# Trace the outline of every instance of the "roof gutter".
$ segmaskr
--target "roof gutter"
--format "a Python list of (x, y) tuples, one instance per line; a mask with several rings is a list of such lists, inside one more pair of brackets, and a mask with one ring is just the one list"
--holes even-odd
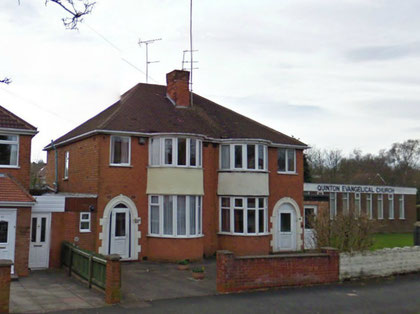
[(36, 130), (18, 129), (12, 128), (8, 128), (0, 127), (0, 132), (5, 133), (20, 135), (35, 135), (40, 132)]

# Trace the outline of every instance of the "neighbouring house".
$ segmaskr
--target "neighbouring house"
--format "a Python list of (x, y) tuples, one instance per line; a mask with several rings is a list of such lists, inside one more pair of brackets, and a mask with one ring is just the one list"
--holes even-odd
[[(37, 197), (39, 211), (46, 207), (60, 209), (53, 214), (51, 226), (51, 266), (58, 260), (60, 241), (67, 240), (103, 254), (119, 253), (123, 260), (162, 260), (173, 261), (183, 259), (197, 260), (223, 249), (233, 251), (236, 255), (265, 254), (272, 252), (302, 250), (303, 244), (303, 151), (307, 146), (300, 141), (277, 131), (195, 94), (191, 97), (189, 90), (189, 72), (176, 70), (167, 74), (167, 86), (138, 84), (121, 96), (119, 101), (47, 146), (47, 182), (56, 194)], [(56, 202), (54, 206), (47, 205)]]
[[(316, 215), (318, 211), (328, 210), (332, 220), (339, 213), (353, 211), (358, 214), (365, 214), (370, 219), (375, 222), (374, 227), (376, 232), (412, 232), (416, 221), (416, 199), (417, 189), (409, 187), (379, 186), (367, 185), (333, 184), (313, 183), (304, 183), (304, 213), (305, 217)], [(312, 236), (313, 232), (309, 222), (305, 219), (305, 247), (310, 249), (313, 245)]]
[[(31, 210), (35, 203), (35, 199), (28, 192), (30, 181), (30, 165), (31, 143), (32, 138), (37, 134), (37, 129), (28, 123), (7, 110), (0, 105), (0, 259), (13, 260), (12, 273), (19, 276), (28, 276), (28, 266), (30, 262), (30, 250), (35, 242), (30, 242), (31, 234), (31, 219), (37, 219), (31, 215)], [(34, 223), (37, 227), (32, 230), (32, 239), (35, 241), (42, 237), (41, 224)]]

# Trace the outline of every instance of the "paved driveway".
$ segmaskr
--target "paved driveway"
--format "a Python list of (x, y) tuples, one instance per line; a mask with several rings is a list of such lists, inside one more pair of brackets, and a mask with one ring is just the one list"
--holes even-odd
[(216, 259), (208, 259), (198, 263), (190, 264), (191, 267), (205, 267), (205, 278), (202, 280), (196, 280), (191, 278), (191, 270), (184, 271), (178, 270), (176, 264), (166, 263), (139, 262), (123, 263), (122, 270), (122, 284), (123, 298), (121, 304), (123, 306), (129, 307), (138, 305), (147, 301), (163, 299), (197, 296), (217, 295), (216, 286)]
[(31, 272), (29, 277), (19, 278), (19, 281), (12, 281), (11, 288), (11, 293), (10, 312), (15, 313), (42, 313), (52, 311), (102, 307), (106, 305), (104, 298), (104, 293), (92, 289), (88, 289), (86, 285), (74, 278), (69, 278), (64, 270), (43, 270), (41, 271), (35, 271)]

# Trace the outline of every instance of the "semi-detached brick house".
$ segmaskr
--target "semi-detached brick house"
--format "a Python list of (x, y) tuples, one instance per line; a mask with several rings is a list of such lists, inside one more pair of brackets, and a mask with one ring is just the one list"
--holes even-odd
[(36, 128), (7, 110), (0, 105), (0, 259), (7, 259), (13, 261), (12, 273), (20, 276), (24, 276), (28, 275), (28, 269), (30, 245), (31, 209), (35, 202), (34, 198), (28, 193), (30, 181), (30, 162), (31, 142), (32, 138), (37, 132)]
[(303, 151), (307, 146), (296, 139), (285, 135), (195, 94), (191, 104), (188, 86), (189, 72), (175, 70), (167, 75), (167, 86), (139, 84), (124, 94), (118, 102), (47, 146), (47, 183), (58, 190), (56, 196), (65, 198), (65, 210), (60, 219), (52, 221), (51, 261), (56, 260), (59, 241), (66, 239), (103, 254), (118, 253), (126, 260), (177, 260), (185, 258), (195, 260), (214, 254), (218, 249), (226, 249), (240, 255), (299, 250), (303, 248)]

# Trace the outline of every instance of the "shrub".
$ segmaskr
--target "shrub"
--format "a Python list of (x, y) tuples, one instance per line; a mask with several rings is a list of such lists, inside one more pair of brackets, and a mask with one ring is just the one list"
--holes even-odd
[(188, 265), (189, 264), (189, 260), (185, 259), (183, 260), (181, 260), (177, 262), (177, 264), (182, 265)]
[(197, 273), (203, 273), (205, 269), (203, 265), (202, 267), (196, 267), (192, 268), (192, 272)]
[(314, 238), (317, 248), (326, 247), (333, 247), (345, 252), (361, 251), (369, 249), (373, 243), (373, 239), (372, 235), (374, 230), (374, 221), (370, 220), (367, 215), (363, 213), (359, 215), (352, 210), (347, 213), (338, 213), (334, 219), (330, 219), (330, 213), (327, 211), (322, 211), (313, 219), (312, 224), (314, 232)]

